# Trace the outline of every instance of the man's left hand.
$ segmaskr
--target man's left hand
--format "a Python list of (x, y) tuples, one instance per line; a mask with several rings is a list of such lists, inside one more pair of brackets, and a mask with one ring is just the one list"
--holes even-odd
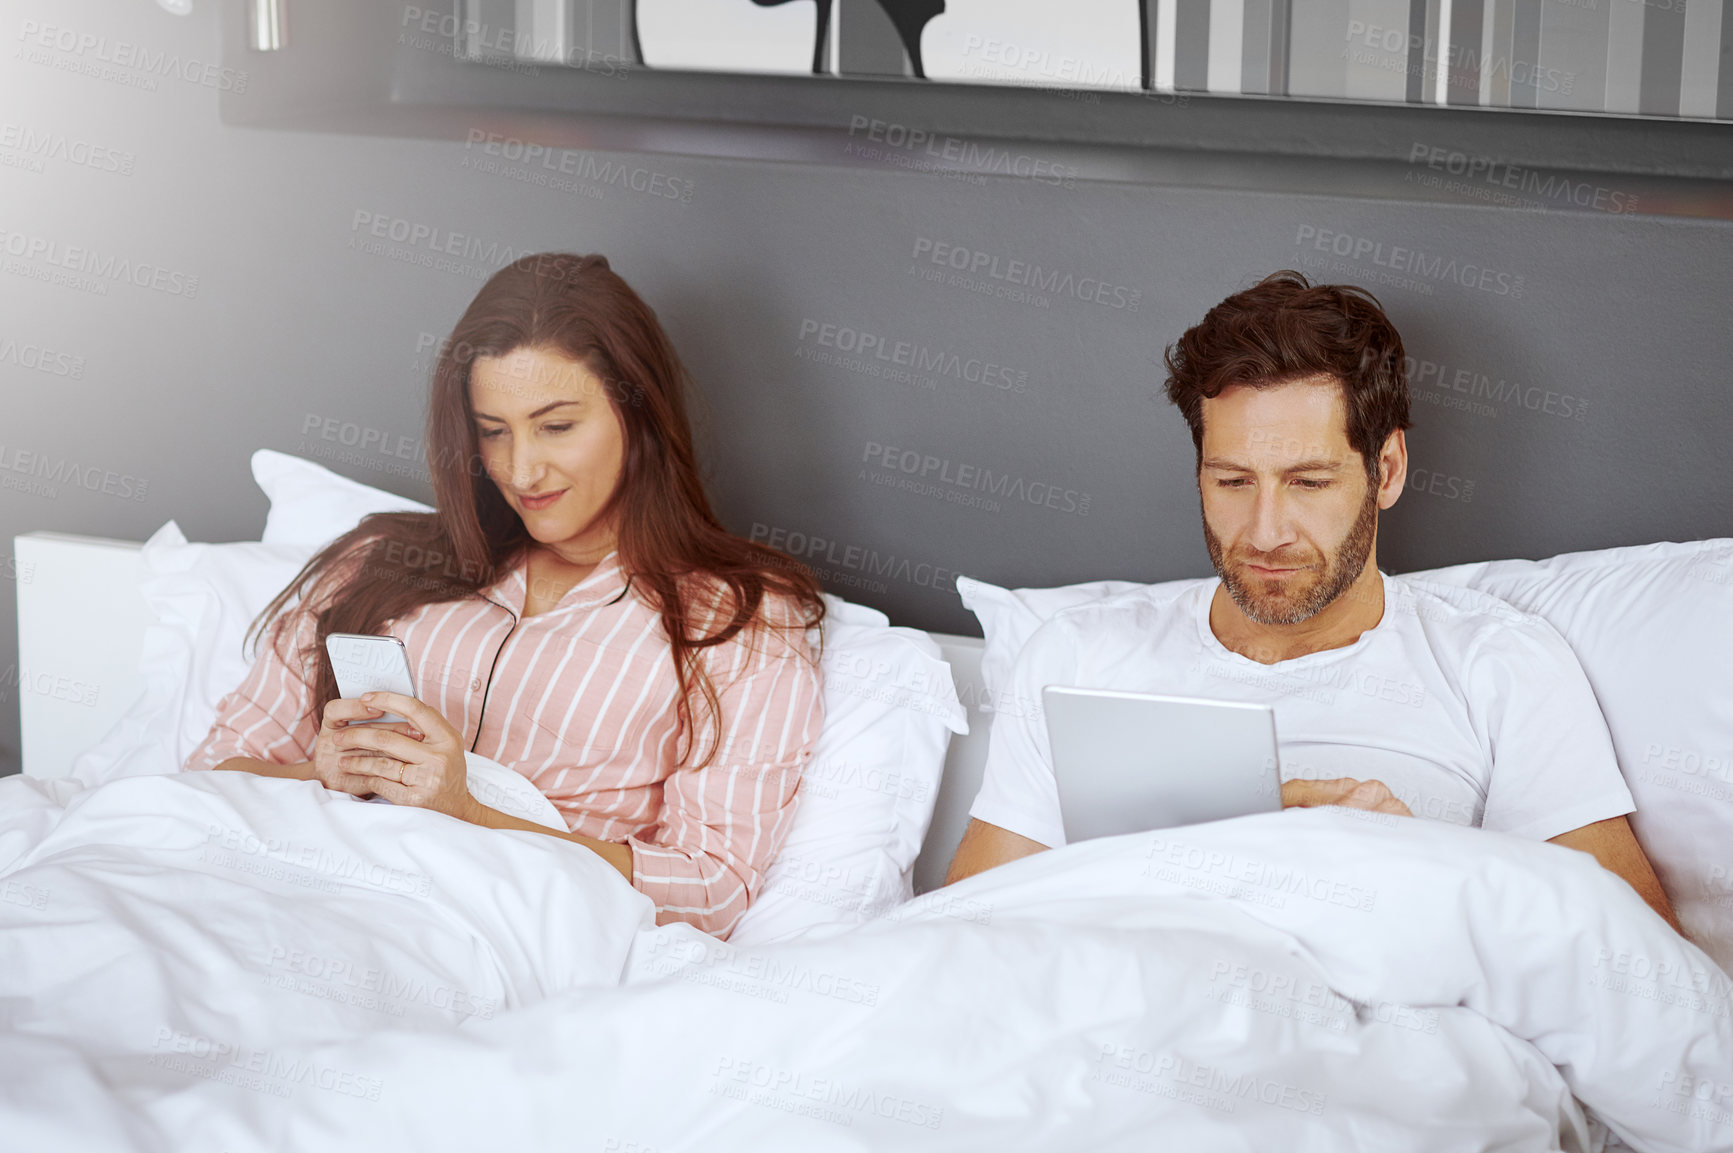
[(1282, 807), (1310, 807), (1334, 805), (1412, 817), (1412, 813), (1406, 804), (1396, 797), (1384, 783), (1376, 779), (1363, 781), (1351, 777), (1325, 780), (1291, 780), (1281, 783)]

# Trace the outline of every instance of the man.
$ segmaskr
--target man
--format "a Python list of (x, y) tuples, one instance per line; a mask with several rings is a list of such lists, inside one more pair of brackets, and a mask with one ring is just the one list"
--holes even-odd
[(1340, 805), (1485, 827), (1586, 851), (1625, 880), (1677, 929), (1672, 909), (1625, 816), (1634, 809), (1593, 692), (1568, 645), (1548, 624), (1483, 595), (1382, 575), (1376, 565), (1378, 514), (1398, 501), (1406, 479), (1409, 406), (1401, 339), (1373, 296), (1351, 286), (1311, 285), (1301, 273), (1281, 272), (1223, 301), (1167, 351), (1167, 394), (1188, 420), (1196, 450), (1205, 542), (1219, 580), (1173, 593), (1147, 588), (1064, 611), (1038, 629), (1019, 656), (1006, 698), (1032, 707), (1002, 709), (995, 720), (982, 786), (948, 877), (949, 882), (1065, 842), (1040, 698), (1045, 685), (1064, 684), (1268, 703), (1275, 705), (1284, 806)]

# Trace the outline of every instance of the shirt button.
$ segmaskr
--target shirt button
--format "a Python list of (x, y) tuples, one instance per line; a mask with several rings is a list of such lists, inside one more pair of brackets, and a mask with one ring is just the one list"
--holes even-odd
[(481, 687), (481, 683), (478, 678), (471, 681), (470, 686), (471, 691), (479, 691)]

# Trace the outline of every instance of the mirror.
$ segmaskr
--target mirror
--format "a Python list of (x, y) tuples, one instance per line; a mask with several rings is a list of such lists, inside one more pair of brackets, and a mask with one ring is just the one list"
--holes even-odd
[(1085, 99), (1102, 91), (1175, 92), (1733, 120), (1733, 15), (1723, 21), (1723, 0), (460, 0), (459, 55), (475, 62), (567, 65), (597, 71), (633, 69), (896, 79), (905, 82), (1040, 87)]

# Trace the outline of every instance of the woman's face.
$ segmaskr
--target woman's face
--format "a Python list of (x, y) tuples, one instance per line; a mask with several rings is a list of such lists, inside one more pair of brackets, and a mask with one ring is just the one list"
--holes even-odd
[(484, 467), (509, 504), (518, 512), (531, 536), (574, 563), (593, 563), (614, 546), (614, 525), (598, 523), (598, 514), (612, 495), (621, 475), (625, 446), (624, 428), (601, 379), (585, 365), (543, 348), (520, 348), (504, 356), (477, 358), (470, 372), (469, 399)]

